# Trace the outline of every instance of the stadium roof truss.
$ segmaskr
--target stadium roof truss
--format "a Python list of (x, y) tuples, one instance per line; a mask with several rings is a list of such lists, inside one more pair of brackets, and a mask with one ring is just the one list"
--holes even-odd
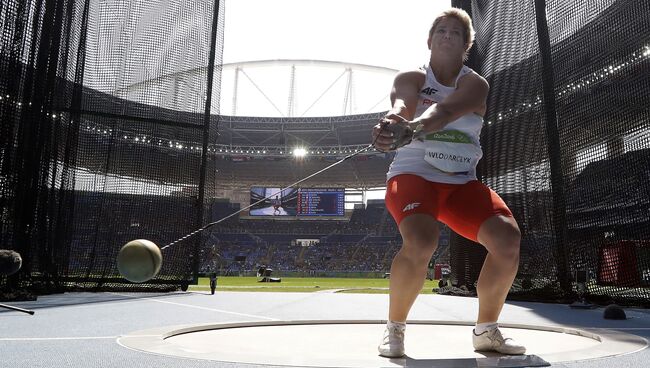
[(297, 148), (304, 148), (308, 154), (319, 155), (339, 155), (351, 153), (366, 147), (371, 143), (371, 130), (383, 113), (366, 114), (330, 117), (288, 118), (274, 118), (221, 116), (219, 124), (219, 137), (216, 144), (211, 144), (210, 149), (221, 154), (237, 155), (237, 154), (282, 156), (291, 155), (293, 150)]

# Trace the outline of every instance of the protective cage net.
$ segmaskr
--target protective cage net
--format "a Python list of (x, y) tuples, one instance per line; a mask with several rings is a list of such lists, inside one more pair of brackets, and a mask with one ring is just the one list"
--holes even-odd
[[(41, 293), (81, 288), (107, 290), (125, 289), (170, 290), (191, 282), (197, 274), (201, 234), (163, 250), (163, 266), (157, 277), (145, 284), (130, 284), (118, 274), (116, 259), (119, 249), (131, 239), (149, 239), (161, 247), (202, 226), (208, 210), (206, 184), (214, 181), (214, 161), (202, 144), (216, 141), (218, 120), (209, 114), (219, 100), (224, 8), (220, 1), (103, 1), (6, 0), (0, 3), (0, 23), (2, 31), (0, 47), (0, 172), (1, 248), (13, 249), (23, 256), (23, 268), (17, 274), (0, 279), (0, 290), (34, 290)], [(174, 75), (192, 74), (178, 84)]]
[[(0, 2), (0, 240), (3, 248), (21, 252), (24, 269), (9, 278), (0, 278), (0, 288), (59, 291), (78, 287), (104, 289), (137, 288), (174, 288), (197, 275), (202, 236), (192, 237), (164, 250), (163, 268), (157, 278), (146, 284), (129, 284), (118, 276), (115, 261), (118, 250), (127, 240), (146, 238), (162, 246), (199, 227), (209, 216), (210, 184), (216, 182), (216, 158), (204, 151), (203, 142), (216, 142), (219, 115), (208, 115), (219, 100), (224, 8), (220, 1), (101, 1), (7, 0)], [(566, 1), (492, 2), (461, 0), (451, 2), (471, 13), (478, 34), (468, 64), (486, 77), (492, 88), (481, 138), (485, 154), (479, 165), (480, 178), (502, 196), (514, 213), (522, 232), (521, 266), (509, 297), (528, 300), (573, 301), (583, 297), (590, 301), (649, 305), (650, 259), (650, 123), (650, 67), (650, 1)], [(451, 236), (452, 283), (474, 287), (486, 251), (462, 238)]]
[[(581, 301), (650, 306), (650, 138), (650, 1), (536, 1), (523, 2), (456, 1), (455, 5), (471, 13), (477, 35), (469, 63), (487, 79), (491, 86), (486, 117), (481, 139), (485, 155), (478, 166), (482, 180), (502, 196), (514, 213), (522, 232), (520, 267), (509, 298), (532, 300)], [(454, 283), (474, 286), (486, 253), (483, 249), (458, 238), (452, 240), (452, 267)]]

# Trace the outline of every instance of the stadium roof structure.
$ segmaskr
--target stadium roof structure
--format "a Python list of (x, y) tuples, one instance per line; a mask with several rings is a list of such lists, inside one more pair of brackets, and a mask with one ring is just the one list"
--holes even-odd
[[(260, 105), (277, 106), (277, 96), (264, 91), (269, 85), (260, 69), (274, 78), (284, 78), (284, 93), (278, 93), (288, 104), (286, 115), (275, 109), (276, 116), (250, 116), (215, 114), (220, 105), (213, 103), (208, 143), (209, 169), (214, 168), (213, 188), (239, 188), (254, 185), (284, 185), (292, 183), (368, 146), (371, 142), (371, 129), (383, 115), (388, 105), (388, 93), (396, 70), (359, 64), (309, 60), (270, 60), (231, 64), (222, 66), (222, 78), (215, 78), (215, 90), (212, 101), (233, 101), (232, 106), (220, 109), (235, 112), (254, 112), (247, 99), (255, 100)], [(83, 129), (88, 138), (98, 143), (111, 137), (112, 143), (128, 147), (134, 145), (148, 145), (152, 162), (166, 162), (161, 167), (153, 165), (147, 175), (165, 183), (190, 186), (196, 183), (197, 174), (194, 169), (184, 170), (179, 168), (199, 168), (204, 116), (196, 100), (183, 96), (200, 95), (201, 85), (193, 82), (205, 77), (205, 68), (195, 68), (133, 83), (128, 86), (113, 90), (84, 88), (84, 105), (95, 112), (83, 120)], [(305, 183), (312, 186), (332, 185), (359, 188), (383, 187), (390, 156), (370, 149)], [(112, 164), (112, 174), (122, 177), (138, 178), (138, 170), (131, 164)], [(101, 171), (104, 163), (88, 155), (78, 161), (81, 166), (92, 171)], [(307, 86), (320, 86), (309, 88), (309, 105), (298, 103), (306, 98), (300, 91)], [(297, 158), (292, 154), (297, 148), (305, 149), (306, 157)], [(127, 162), (137, 162), (139, 158), (124, 154), (120, 157)], [(120, 122), (125, 115), (136, 121), (132, 125)], [(229, 77), (240, 80), (225, 89)], [(365, 113), (354, 107), (362, 104), (368, 106)], [(342, 113), (325, 116), (326, 111)], [(324, 115), (307, 116), (317, 112)], [(309, 71), (318, 75), (309, 77)], [(229, 89), (232, 94), (221, 93)], [(303, 113), (293, 114), (300, 109)]]
[(220, 95), (219, 110), (222, 115), (242, 116), (291, 117), (313, 117), (363, 114), (385, 110), (389, 107), (389, 91), (393, 80), (398, 71), (391, 68), (339, 61), (295, 59), (281, 59), (279, 60), (262, 60), (223, 64), (220, 68)]
[[(235, 116), (280, 117), (313, 117), (364, 114), (388, 109), (390, 86), (398, 71), (390, 68), (338, 61), (295, 59), (260, 60), (221, 64), (216, 67), (211, 109), (212, 113)], [(207, 73), (207, 66), (198, 66), (161, 74), (153, 78), (137, 79), (117, 87), (105, 86), (99, 89), (124, 99), (149, 103), (160, 107), (183, 111), (203, 111), (203, 99), (187, 99), (183, 96), (198, 96), (205, 95), (203, 88)]]

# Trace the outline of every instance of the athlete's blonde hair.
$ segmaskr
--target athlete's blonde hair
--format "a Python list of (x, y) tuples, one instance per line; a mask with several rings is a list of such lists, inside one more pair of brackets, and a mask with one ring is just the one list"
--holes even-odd
[(435, 19), (429, 31), (429, 38), (431, 38), (433, 34), (435, 29), (444, 18), (453, 17), (460, 21), (463, 27), (463, 31), (465, 44), (467, 44), (465, 52), (465, 60), (467, 57), (470, 49), (474, 41), (475, 32), (472, 25), (472, 20), (467, 12), (459, 8), (450, 8), (440, 13)]

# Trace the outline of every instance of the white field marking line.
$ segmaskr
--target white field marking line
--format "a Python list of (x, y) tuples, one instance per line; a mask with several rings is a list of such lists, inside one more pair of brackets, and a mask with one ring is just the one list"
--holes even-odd
[(114, 339), (120, 336), (100, 336), (98, 337), (33, 337), (11, 338), (0, 338), (0, 341), (40, 341), (61, 340), (84, 340), (107, 339)]
[[(298, 288), (305, 289), (303, 288), (318, 289), (314, 286), (310, 286), (288, 285), (265, 285), (253, 286), (243, 285), (239, 286), (233, 285), (219, 285), (216, 290), (217, 292), (221, 289), (225, 289), (242, 288), (242, 289), (249, 288)], [(209, 286), (194, 286), (189, 290), (210, 290)]]
[[(57, 341), (62, 340), (60, 341), (73, 340), (89, 340), (112, 339), (117, 339), (123, 336), (98, 336), (90, 337), (85, 337), (27, 337), (5, 338), (0, 338), (0, 341)], [(130, 335), (130, 337), (157, 337), (161, 335)]]
[(135, 299), (146, 300), (161, 303), (187, 307), (204, 310), (216, 312), (236, 315), (241, 316), (250, 317), (272, 321), (279, 321), (279, 319), (261, 316), (248, 314), (229, 311), (217, 309), (198, 306), (161, 300), (145, 297), (140, 297), (117, 293), (110, 293), (115, 295), (127, 297)]

